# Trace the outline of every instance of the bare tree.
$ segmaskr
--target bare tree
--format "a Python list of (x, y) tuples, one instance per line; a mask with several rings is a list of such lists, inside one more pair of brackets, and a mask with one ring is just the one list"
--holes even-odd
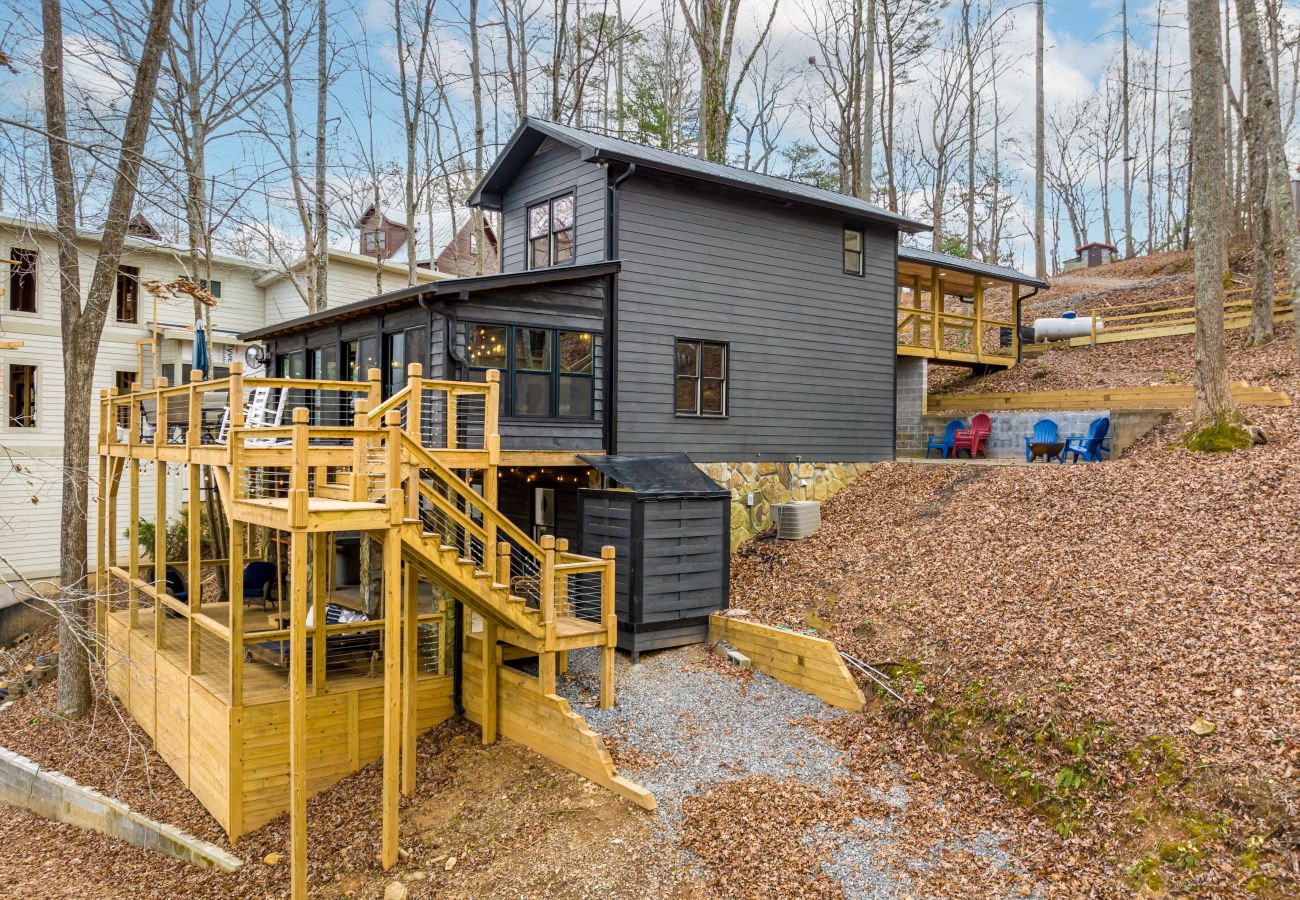
[(1195, 284), (1195, 386), (1194, 431), (1236, 422), (1239, 418), (1229, 387), (1223, 335), (1223, 278), (1225, 267), (1221, 237), (1226, 211), (1225, 204), (1223, 124), (1223, 73), (1217, 0), (1188, 0), (1188, 36), (1191, 56), (1192, 104), (1191, 147), (1193, 170), (1193, 229)]
[[(400, 102), (405, 148), (405, 168), (403, 174), (403, 186), (407, 248), (408, 285), (415, 285), (418, 262), (416, 215), (419, 207), (421, 182), (417, 154), (428, 109), (429, 93), (425, 82), (429, 71), (432, 27), (436, 0), (393, 0), (393, 19), (396, 48), (397, 90)], [(471, 0), (471, 8), (476, 14), (477, 0)]]
[(1035, 208), (1034, 229), (1036, 277), (1042, 280), (1047, 278), (1047, 269), (1045, 247), (1045, 131), (1044, 70), (1044, 0), (1036, 0), (1035, 100), (1034, 203)]
[(694, 13), (686, 0), (677, 0), (685, 18), (687, 30), (696, 51), (700, 67), (699, 156), (712, 161), (726, 163), (730, 128), (739, 86), (743, 82), (759, 48), (767, 40), (780, 0), (774, 0), (771, 10), (754, 46), (744, 58), (734, 87), (730, 76), (735, 35), (741, 0), (696, 0)]
[[(1257, 100), (1260, 125), (1267, 151), (1269, 175), (1278, 227), (1282, 234), (1290, 279), (1291, 297), (1300, 299), (1300, 232), (1289, 177), (1289, 171), (1278, 101), (1261, 35), (1254, 0), (1236, 0), (1244, 54), (1247, 59), (1247, 75), (1253, 115)], [(1297, 350), (1300, 354), (1300, 328), (1296, 328)]]
[(939, 25), (935, 14), (940, 5), (938, 0), (879, 0), (879, 27), (876, 33), (876, 52), (881, 76), (876, 123), (881, 142), (887, 204), (891, 210), (898, 211), (900, 202), (898, 164), (900, 89), (910, 83), (918, 60), (929, 51)]
[(63, 716), (75, 717), (83, 714), (91, 699), (88, 646), (81, 640), (90, 619), (90, 596), (86, 589), (88, 489), (92, 395), (95, 364), (109, 306), (112, 301), (126, 231), (135, 198), (161, 65), (169, 38), (173, 0), (152, 0), (148, 7), (146, 33), (135, 69), (135, 80), (122, 128), (105, 223), (100, 236), (99, 253), (84, 304), (82, 303), (73, 159), (65, 97), (65, 54), (61, 0), (42, 0), (42, 7), (45, 128), (54, 190), (64, 377), (64, 432), (60, 544), (60, 584), (69, 602), (65, 603), (60, 623), (58, 709)]

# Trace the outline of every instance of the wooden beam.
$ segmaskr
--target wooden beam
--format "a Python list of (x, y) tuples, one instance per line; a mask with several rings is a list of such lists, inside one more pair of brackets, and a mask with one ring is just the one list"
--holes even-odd
[(383, 642), (384, 658), (383, 776), (382, 793), (382, 838), (381, 859), (383, 870), (391, 869), (398, 860), (398, 843), (400, 723), (400, 674), (401, 534), (400, 528), (390, 527), (383, 532), (384, 634)]
[(311, 539), (311, 590), (310, 605), (313, 612), (312, 671), (312, 694), (317, 697), (326, 691), (327, 642), (326, 635), (327, 618), (326, 609), (328, 594), (327, 578), (329, 567), (328, 554), (329, 532), (314, 532)]
[(498, 645), (498, 625), (485, 617), (483, 635), (480, 645), (483, 679), (481, 720), (482, 744), (489, 745), (496, 742), (498, 731), (498, 686), (500, 651)]
[[(129, 561), (128, 568), (133, 585), (139, 576), (139, 512), (140, 464), (138, 460), (130, 459), (127, 464), (130, 468), (128, 491), (129, 489), (128, 556)], [(128, 616), (131, 629), (138, 629), (138, 590), (133, 586), (128, 588)], [(132, 422), (137, 422), (133, 415)]]
[[(166, 590), (167, 542), (167, 484), (166, 463), (155, 461), (155, 492), (154, 545), (153, 552), (154, 560), (153, 583), (158, 590)], [(163, 647), (163, 633), (164, 620), (162, 604), (155, 602), (154, 609), (154, 649)]]
[(600, 693), (599, 704), (600, 708), (611, 708), (615, 702), (614, 668), (617, 643), (617, 619), (615, 609), (615, 565), (616, 549), (613, 545), (602, 546), (601, 555), (606, 564), (602, 579), (601, 601), (602, 621), (607, 627), (606, 641), (601, 650)]
[(604, 456), (604, 452), (570, 451), (501, 450), (500, 455), (500, 464), (504, 466), (525, 467), (586, 467), (590, 464), (578, 458), (577, 453), (589, 456)]
[(943, 290), (940, 273), (938, 267), (930, 267), (931, 329), (931, 348), (937, 352), (942, 350), (944, 345), (942, 325), (943, 299)]
[(973, 315), (975, 319), (973, 348), (977, 355), (983, 353), (983, 317), (984, 283), (981, 277), (975, 275), (974, 280), (973, 307)]
[[(201, 609), (201, 599), (194, 587), (201, 587), (201, 524), (200, 520), (201, 466), (192, 462), (186, 465), (188, 484), (187, 523), (187, 590), (190, 595), (188, 599), (192, 612)], [(190, 674), (200, 671), (198, 626), (192, 615), (188, 621)]]
[(413, 795), (416, 787), (416, 747), (418, 731), (418, 655), (419, 580), (415, 567), (408, 564), (405, 568), (405, 597), (403, 606), (402, 659), (402, 715), (403, 719), (401, 759), (402, 769), (402, 793), (407, 796)]
[(230, 558), (228, 579), (230, 610), (229, 624), (231, 632), (229, 668), (229, 679), (230, 701), (232, 707), (243, 706), (243, 684), (244, 552), (246, 525), (233, 518), (228, 518), (228, 534)]
[(290, 539), (290, 707), (289, 740), (291, 893), (293, 900), (307, 900), (307, 830), (306, 811), (308, 788), (308, 774), (306, 756), (307, 703), (306, 690), (306, 613), (308, 602), (308, 580), (307, 561), (308, 534), (301, 530), (293, 530)]

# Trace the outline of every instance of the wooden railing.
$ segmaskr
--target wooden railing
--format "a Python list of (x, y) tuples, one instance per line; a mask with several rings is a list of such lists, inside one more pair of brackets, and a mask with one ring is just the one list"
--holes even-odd
[[(896, 310), (897, 345), (900, 353), (968, 363), (1013, 364), (1017, 357), (1018, 336), (1015, 322), (985, 317), (985, 291), (991, 282), (974, 275), (970, 314), (946, 311), (945, 306), (947, 294), (941, 273), (934, 268), (928, 281), (919, 276), (900, 281), (900, 292)], [(913, 306), (902, 305), (902, 288), (908, 288)], [(1011, 284), (1013, 309), (1017, 304), (1020, 286)], [(1003, 338), (1006, 331), (1010, 331), (1010, 340), (1004, 343)], [(923, 302), (923, 294), (929, 299), (928, 305)]]

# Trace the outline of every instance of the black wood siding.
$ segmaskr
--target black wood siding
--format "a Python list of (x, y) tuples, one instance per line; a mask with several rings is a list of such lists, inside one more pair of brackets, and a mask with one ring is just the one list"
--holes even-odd
[[(893, 228), (865, 227), (865, 277), (842, 273), (842, 230), (846, 222), (836, 217), (639, 173), (619, 187), (619, 227), (617, 453), (685, 450), (695, 461), (778, 460), (872, 460), (892, 457), (894, 404), (896, 233)], [(729, 344), (728, 416), (725, 420), (674, 416), (674, 339), (678, 337), (723, 341)]]
[(605, 260), (606, 204), (606, 171), (591, 163), (582, 161), (576, 149), (548, 139), (543, 142), (526, 167), (502, 195), (501, 272), (517, 272), (527, 269), (525, 216), (527, 207), (573, 188), (575, 192), (575, 262), (580, 265)]

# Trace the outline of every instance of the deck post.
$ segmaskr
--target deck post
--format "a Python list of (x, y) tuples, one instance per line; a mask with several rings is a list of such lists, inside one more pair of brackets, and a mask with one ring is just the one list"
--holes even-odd
[[(130, 468), (128, 486), (129, 494), (128, 549), (128, 569), (130, 583), (128, 593), (129, 624), (132, 630), (139, 628), (138, 613), (138, 589), (140, 560), (139, 555), (139, 506), (140, 466), (132, 447), (128, 446), (128, 451), (131, 455), (126, 461)], [(138, 424), (138, 420), (134, 415), (132, 419), (133, 424)]]
[[(191, 461), (186, 464), (188, 483), (188, 500), (186, 509), (187, 523), (187, 585), (200, 585), (200, 559), (201, 553), (200, 530), (200, 480), (201, 470), (198, 464)], [(199, 669), (199, 652), (198, 627), (193, 615), (201, 606), (201, 599), (195, 591), (189, 598), (191, 614), (187, 620), (189, 651), (189, 672), (194, 675)]]
[[(422, 433), (422, 400), (424, 391), (421, 364), (417, 362), (408, 364), (407, 387), (410, 388), (407, 402), (406, 431), (417, 445), (423, 446)], [(407, 481), (406, 516), (413, 518), (418, 516), (419, 504), (419, 477), (409, 477)]]
[(244, 523), (236, 519), (227, 510), (229, 542), (229, 625), (230, 629), (229, 668), (229, 690), (231, 707), (242, 706), (244, 591), (244, 548), (246, 527)]
[[(1020, 287), (1019, 283), (1012, 283), (1011, 288), (1011, 310), (1012, 354), (1018, 364), (1020, 360), (1020, 336), (1019, 332), (1020, 320)], [(1094, 329), (1095, 327), (1095, 314), (1094, 316)]]
[[(481, 721), (482, 741), (485, 746), (496, 742), (498, 731), (498, 626), (493, 620), (484, 617), (480, 649), (481, 654), (480, 658), (483, 671)], [(544, 656), (549, 654), (539, 654), (539, 660)]]
[(154, 559), (153, 583), (156, 591), (154, 609), (154, 638), (153, 645), (155, 650), (163, 647), (162, 631), (164, 624), (164, 604), (157, 596), (166, 591), (167, 545), (167, 463), (158, 458), (158, 444), (160, 435), (164, 434), (165, 423), (159, 409), (163, 401), (160, 394), (155, 414), (157, 427), (154, 437), (155, 492), (154, 541), (153, 553)]
[[(922, 309), (921, 305), (922, 287), (922, 281), (920, 275), (915, 275), (913, 278), (913, 288), (912, 309), (917, 310)], [(919, 313), (913, 312), (912, 316), (913, 330), (913, 338), (912, 342), (914, 346), (923, 346), (921, 333), (922, 327), (922, 322)]]
[[(290, 532), (290, 726), (289, 749), (291, 896), (296, 900), (307, 900), (307, 822), (306, 817), (308, 772), (306, 762), (306, 614), (308, 599), (307, 554), (308, 532), (298, 527)], [(295, 419), (300, 410), (295, 408)]]
[(386, 482), (385, 501), (389, 508), (389, 526), (400, 526), (407, 513), (406, 500), (401, 484), (402, 474), (402, 440), (401, 413), (396, 410), (390, 410), (385, 414), (386, 438)]
[(615, 609), (615, 567), (616, 547), (607, 544), (601, 548), (601, 557), (605, 563), (601, 589), (601, 603), (602, 621), (607, 630), (606, 641), (601, 650), (600, 693), (599, 704), (600, 708), (611, 708), (615, 702), (614, 668), (617, 643), (617, 621)]
[(382, 385), (381, 383), (382, 373), (380, 369), (376, 367), (372, 367), (367, 370), (368, 393), (367, 398), (369, 404), (368, 408), (372, 409), (379, 405), (382, 401)]
[[(557, 616), (576, 616), (569, 593), (569, 579), (567, 574), (560, 574), (556, 580), (556, 604)], [(567, 673), (568, 669), (569, 655), (567, 651), (556, 651), (556, 670), (559, 675)], [(557, 561), (562, 563), (569, 550), (569, 540), (564, 538), (557, 538), (555, 546)]]
[[(369, 438), (357, 434), (353, 439), (352, 488), (352, 501), (361, 502), (367, 500), (368, 458)], [(369, 429), (369, 416), (370, 402), (366, 399), (360, 399), (354, 403), (354, 427), (360, 429)]]
[(328, 550), (329, 532), (318, 532), (312, 535), (311, 556), (311, 592), (310, 605), (313, 612), (312, 671), (312, 696), (318, 696), (324, 693), (326, 688), (326, 653), (327, 649), (326, 618), (326, 605), (328, 601), (327, 575), (328, 571)]
[(973, 311), (976, 320), (973, 347), (977, 358), (983, 358), (983, 312), (984, 290), (983, 279), (977, 275), (973, 277)]
[(937, 267), (931, 266), (930, 271), (930, 291), (932, 323), (931, 327), (932, 349), (936, 353), (942, 351), (944, 345), (942, 319), (944, 303), (940, 271)]
[(388, 527), (383, 534), (383, 578), (384, 598), (383, 681), (384, 711), (383, 726), (382, 837), (381, 862), (384, 870), (391, 869), (398, 860), (399, 760), (401, 732), (400, 673), (401, 535), (399, 527)]
[[(229, 369), (230, 373), (229, 378), (228, 401), (230, 412), (230, 429), (239, 428), (245, 426), (245, 409), (243, 393), (243, 363), (237, 359), (230, 363)], [(231, 446), (229, 439), (226, 445)]]
[(402, 794), (408, 796), (414, 793), (416, 786), (416, 747), (418, 728), (417, 654), (418, 650), (419, 580), (414, 567), (408, 564), (405, 571), (405, 597), (403, 606), (402, 657), (401, 699), (402, 703), (402, 744), (401, 755), (402, 777)]
[(304, 407), (295, 407), (292, 412), (292, 464), (290, 470), (290, 486), (288, 502), (288, 520), (291, 528), (303, 528), (307, 527), (308, 511), (308, 426), (309, 410)]
[(496, 545), (496, 567), (495, 583), (505, 586), (509, 591), (511, 580), (511, 545), (503, 540)]
[(540, 608), (542, 624), (544, 628), (543, 644), (539, 653), (539, 685), (542, 694), (554, 694), (556, 690), (556, 657), (554, 651), (556, 628), (556, 574), (555, 570), (556, 558), (556, 538), (552, 535), (542, 535), (540, 545), (543, 551), (540, 592)]

